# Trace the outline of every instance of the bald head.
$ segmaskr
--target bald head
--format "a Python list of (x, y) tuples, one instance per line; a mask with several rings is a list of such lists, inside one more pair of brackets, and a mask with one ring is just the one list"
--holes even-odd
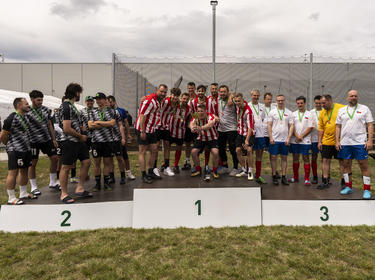
[(358, 102), (359, 97), (358, 96), (358, 91), (356, 90), (349, 90), (347, 94), (347, 100), (350, 106), (356, 106)]

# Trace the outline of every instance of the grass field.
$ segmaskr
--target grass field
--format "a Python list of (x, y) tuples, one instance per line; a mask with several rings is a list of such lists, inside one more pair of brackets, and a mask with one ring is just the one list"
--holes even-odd
[[(13, 234), (0, 232), (0, 279), (375, 279), (375, 227), (362, 226), (354, 227), (325, 226), (321, 227), (259, 227), (185, 229), (181, 228), (171, 230), (157, 229), (147, 230), (125, 229), (109, 229), (89, 231), (42, 233), (21, 233)], [(48, 183), (48, 158), (41, 158), (38, 167), (38, 184), (45, 187)], [(7, 171), (7, 162), (0, 162), (0, 198), (2, 205), (7, 199), (4, 183)], [(362, 184), (358, 166), (354, 165), (354, 186), (361, 188)], [(130, 155), (133, 173), (139, 175), (136, 152)], [(333, 162), (333, 177), (338, 178), (338, 164)], [(267, 158), (265, 155), (264, 172), (271, 173)], [(374, 161), (370, 159), (371, 166), (374, 171)]]

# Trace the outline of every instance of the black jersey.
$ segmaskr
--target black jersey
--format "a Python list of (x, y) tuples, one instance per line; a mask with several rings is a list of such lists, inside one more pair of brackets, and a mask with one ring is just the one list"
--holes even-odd
[(27, 152), (31, 150), (30, 145), (30, 137), (29, 133), (30, 129), (30, 124), (27, 118), (22, 116), (16, 112), (12, 112), (4, 121), (3, 130), (7, 131), (10, 133), (6, 147), (6, 151), (9, 152), (15, 151), (18, 152)]
[[(60, 119), (61, 126), (63, 129), (63, 121), (66, 120), (70, 120), (72, 129), (76, 131), (77, 133), (82, 134), (81, 128), (82, 122), (81, 115), (77, 108), (74, 105), (74, 104), (69, 101), (65, 101), (61, 106), (59, 110), (61, 110)], [(61, 136), (61, 140), (59, 141), (66, 141), (66, 140), (74, 142), (80, 142), (80, 138), (65, 133), (64, 131)]]
[(51, 140), (51, 138), (49, 130), (49, 122), (51, 119), (51, 111), (48, 107), (42, 106), (38, 108), (34, 108), (30, 105), (30, 111), (25, 115), (29, 122), (29, 126), (30, 142), (33, 143), (43, 143)]
[[(111, 127), (104, 127), (102, 128), (93, 130), (92, 133), (92, 141), (93, 143), (98, 142), (113, 142), (114, 140), (114, 135), (113, 128)], [(95, 121), (111, 121), (112, 119), (116, 119), (115, 114), (115, 110), (112, 109), (108, 107), (105, 107), (103, 111), (98, 108), (93, 108), (89, 115), (90, 115), (90, 120)]]

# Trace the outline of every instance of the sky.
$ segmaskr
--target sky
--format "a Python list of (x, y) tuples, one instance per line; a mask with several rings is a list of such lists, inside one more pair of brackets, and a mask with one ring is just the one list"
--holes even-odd
[[(138, 57), (183, 57), (210, 56), (212, 52), (212, 11), (209, 0), (88, 0), (0, 0), (0, 54), (4, 55), (6, 62), (110, 62), (112, 53)], [(216, 52), (218, 56), (255, 57), (280, 57), (301, 56), (312, 51), (316, 56), (353, 57), (368, 57), (375, 58), (375, 16), (375, 2), (371, 0), (309, 0), (220, 0), (217, 9), (217, 33)]]

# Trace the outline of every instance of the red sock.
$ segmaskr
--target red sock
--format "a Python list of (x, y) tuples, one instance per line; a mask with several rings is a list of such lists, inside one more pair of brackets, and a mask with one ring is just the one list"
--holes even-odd
[(309, 180), (310, 172), (310, 164), (304, 164), (305, 177), (305, 181), (308, 180)]
[(219, 166), (223, 166), (223, 163), (221, 159), (219, 159)]
[(312, 161), (312, 168), (313, 176), (316, 177), (318, 176), (317, 171), (317, 161)]
[(196, 170), (199, 171), (201, 171), (201, 166), (197, 165), (199, 166), (196, 166)]
[(182, 151), (178, 150), (176, 150), (175, 155), (175, 159), (174, 166), (178, 166)]
[(352, 189), (352, 181), (348, 181), (350, 182), (345, 182), (345, 185), (350, 188)]
[(261, 174), (261, 166), (262, 162), (260, 161), (256, 161), (256, 176), (254, 177), (259, 178)]
[(216, 173), (217, 171), (217, 167), (213, 167), (213, 172)]
[(293, 163), (293, 168), (294, 180), (298, 180), (299, 176), (299, 162), (297, 163)]
[(364, 184), (364, 190), (369, 190), (370, 192), (370, 187), (371, 189), (370, 185)]
[(210, 159), (210, 150), (205, 150), (205, 166), (209, 164), (208, 163)]

